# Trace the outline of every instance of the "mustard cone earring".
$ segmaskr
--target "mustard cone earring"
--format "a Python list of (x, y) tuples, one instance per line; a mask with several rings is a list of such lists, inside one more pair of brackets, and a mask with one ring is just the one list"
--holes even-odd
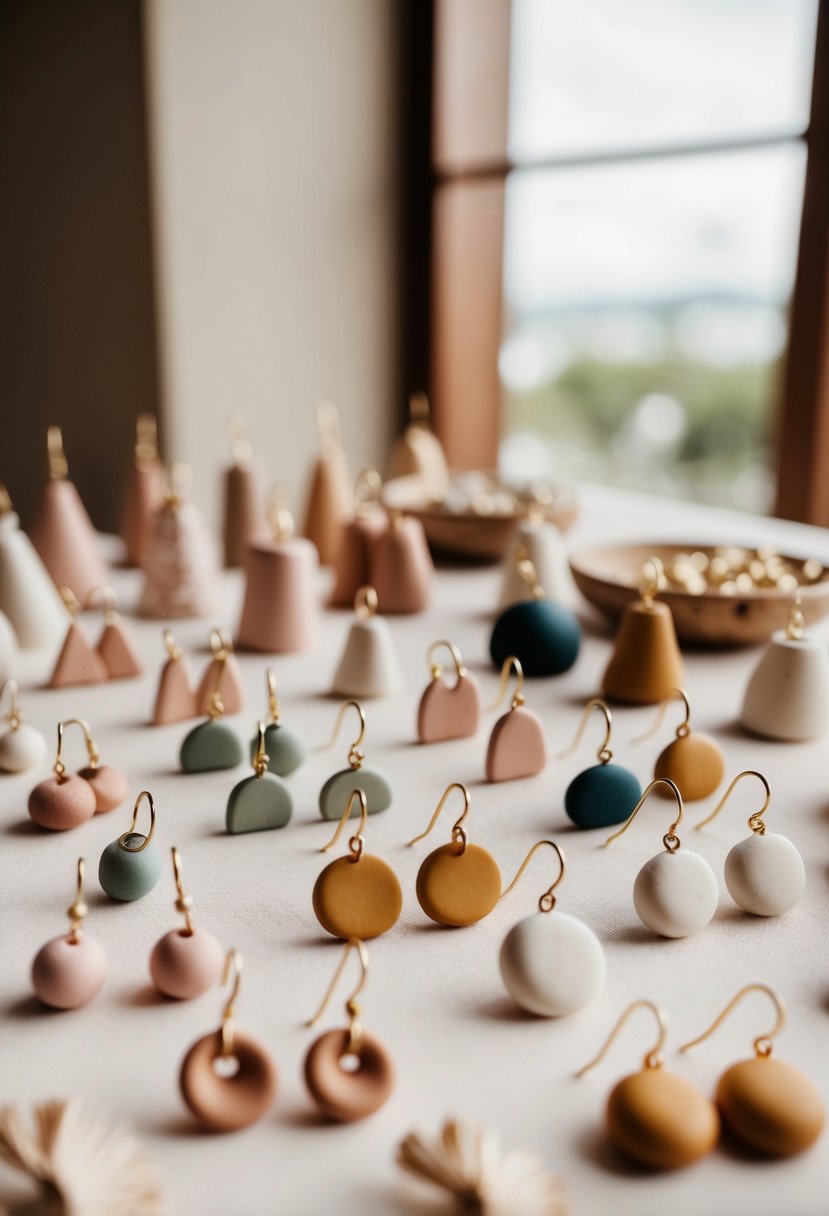
[[(478, 683), (465, 667), (459, 649), (450, 641), (443, 640), (434, 643), (427, 653), (427, 662), (432, 678), (422, 694), (417, 714), (417, 735), (420, 743), (426, 744), (474, 736), (478, 730), (481, 709)], [(450, 686), (443, 678), (444, 667), (433, 657), (441, 647), (449, 651), (455, 668), (455, 682)]]
[(388, 528), (379, 535), (371, 550), (369, 565), (370, 583), (375, 587), (381, 611), (390, 614), (412, 614), (424, 612), (428, 608), (434, 576), (434, 567), (422, 523), (413, 516), (404, 517), (399, 511), (391, 511)]
[(754, 1040), (754, 1057), (734, 1064), (723, 1073), (717, 1085), (716, 1100), (725, 1129), (744, 1146), (761, 1155), (780, 1158), (794, 1156), (809, 1149), (820, 1136), (826, 1120), (822, 1098), (809, 1077), (793, 1066), (772, 1057), (773, 1040), (785, 1024), (785, 1005), (774, 989), (765, 984), (754, 983), (745, 986), (735, 995), (705, 1032), (681, 1046), (680, 1051), (688, 1051), (711, 1036), (746, 995), (756, 991), (768, 997), (775, 1007), (775, 1021), (771, 1029)]
[(360, 723), (359, 734), (350, 747), (347, 755), (348, 767), (333, 774), (322, 786), (319, 796), (319, 808), (323, 819), (334, 820), (340, 817), (342, 806), (353, 790), (358, 789), (365, 794), (367, 813), (372, 814), (384, 811), (391, 805), (393, 795), (390, 784), (384, 774), (379, 770), (364, 764), (365, 756), (360, 748), (364, 738), (366, 727), (365, 713), (358, 702), (351, 700), (340, 706), (331, 739), (326, 746), (330, 749), (335, 743), (346, 712), (350, 707), (358, 714)]
[(822, 737), (829, 729), (829, 654), (825, 640), (813, 637), (805, 632), (799, 591), (792, 605), (786, 629), (774, 633), (746, 688), (740, 715), (741, 724), (752, 734), (781, 741), (800, 741)]
[(207, 719), (190, 730), (183, 740), (180, 751), (180, 763), (184, 773), (195, 773), (236, 768), (244, 758), (242, 741), (232, 727), (222, 721), (225, 711), (222, 695), (223, 679), (229, 652), (222, 648), (214, 661), (215, 683), (207, 698)]
[(576, 826), (587, 830), (615, 825), (627, 819), (643, 793), (638, 778), (630, 770), (612, 762), (613, 753), (610, 748), (612, 729), (612, 717), (608, 705), (599, 698), (592, 698), (586, 705), (573, 744), (556, 758), (562, 759), (571, 754), (578, 748), (593, 709), (600, 709), (605, 721), (605, 733), (603, 742), (597, 752), (598, 763), (582, 771), (567, 786), (564, 803), (567, 815)]
[[(268, 771), (281, 777), (286, 777), (298, 769), (307, 757), (308, 748), (304, 738), (295, 730), (289, 726), (284, 725), (277, 693), (275, 671), (271, 668), (266, 668), (266, 679), (268, 715), (264, 731), (264, 748), (268, 755), (267, 766)], [(256, 734), (251, 741), (250, 752), (253, 761), (259, 747), (259, 738)]]
[(335, 583), (330, 602), (330, 606), (340, 608), (351, 607), (360, 588), (370, 583), (370, 559), (374, 546), (388, 527), (388, 517), (378, 502), (382, 484), (379, 474), (374, 469), (364, 469), (359, 474), (355, 485), (353, 518), (342, 527), (341, 538), (335, 561)]
[(0, 483), (0, 610), (8, 619), (14, 630), (19, 646), (24, 649), (56, 645), (66, 630), (66, 611), (56, 586), (27, 535), (20, 527), (20, 522), (5, 486)]
[(454, 782), (446, 788), (425, 830), (408, 842), (409, 848), (424, 839), (430, 834), (453, 791), (457, 790), (463, 798), (463, 811), (453, 826), (449, 842), (432, 851), (422, 862), (417, 875), (416, 894), (421, 908), (432, 921), (450, 927), (466, 927), (484, 919), (494, 908), (501, 896), (501, 873), (495, 858), (483, 847), (469, 842), (467, 832), (463, 825), (471, 811), (469, 790), (463, 784)]
[(332, 683), (332, 692), (341, 696), (367, 698), (382, 697), (398, 690), (403, 682), (390, 631), (385, 619), (377, 615), (378, 597), (373, 587), (367, 586), (360, 589), (355, 600), (355, 619), (352, 625)]
[[(124, 801), (128, 793), (128, 783), (123, 773), (111, 766), (100, 764), (100, 755), (87, 723), (80, 719), (68, 719), (57, 724), (57, 748), (52, 777), (46, 779), (34, 787), (29, 796), (28, 809), (31, 818), (38, 826), (55, 831), (67, 830), (78, 826), (96, 814), (113, 810)], [(89, 763), (75, 774), (68, 774), (62, 757), (64, 730), (71, 725), (78, 726), (83, 732)]]
[(68, 469), (60, 426), (48, 428), (47, 439), (49, 462), (49, 479), (44, 489), (39, 512), (32, 533), (32, 541), (57, 587), (68, 586), (80, 602), (85, 602), (93, 589), (107, 582), (106, 567), (98, 552), (97, 535), (75, 486), (68, 478)]
[(640, 598), (626, 607), (615, 639), (613, 655), (603, 677), (603, 694), (612, 700), (637, 704), (655, 704), (684, 683), (682, 661), (670, 608), (655, 598), (664, 583), (664, 571), (659, 559), (649, 558), (644, 564)]
[(76, 897), (68, 910), (70, 925), (69, 933), (50, 940), (38, 952), (33, 961), (31, 970), (32, 984), (36, 994), (44, 1004), (57, 1009), (75, 1009), (87, 1004), (98, 994), (106, 978), (107, 968), (106, 954), (98, 942), (84, 933), (82, 928), (88, 909), (84, 901), (83, 888), (85, 867), (83, 857), (77, 863)]
[(100, 602), (103, 608), (104, 628), (97, 644), (96, 650), (103, 663), (109, 680), (135, 677), (142, 674), (143, 668), (136, 647), (117, 610), (117, 598), (112, 588), (102, 587), (95, 590), (90, 600), (90, 607)]
[(348, 853), (327, 865), (318, 876), (312, 892), (313, 909), (320, 924), (328, 933), (343, 940), (354, 938), (370, 939), (387, 932), (398, 920), (402, 907), (402, 891), (396, 875), (389, 865), (379, 857), (364, 853), (364, 836), (367, 820), (367, 805), (364, 791), (355, 787), (348, 797), (334, 837), (320, 850), (327, 853), (336, 845), (352, 812), (358, 809), (360, 818), (357, 830), (349, 840)]
[(601, 1062), (625, 1024), (635, 1011), (645, 1008), (652, 1012), (658, 1024), (658, 1040), (644, 1058), (641, 1069), (624, 1077), (615, 1085), (608, 1098), (605, 1120), (608, 1138), (623, 1155), (636, 1164), (650, 1169), (669, 1170), (687, 1167), (708, 1154), (714, 1147), (719, 1136), (720, 1122), (716, 1108), (690, 1081), (664, 1068), (662, 1053), (667, 1035), (667, 1016), (662, 1008), (650, 1000), (636, 1000), (624, 1010), (598, 1054), (578, 1071), (576, 1077), (581, 1077)]
[[(361, 978), (344, 1005), (350, 1023), (347, 1028), (327, 1031), (316, 1039), (306, 1054), (303, 1071), (307, 1088), (314, 1102), (323, 1113), (336, 1122), (349, 1123), (364, 1119), (382, 1107), (391, 1095), (395, 1084), (395, 1068), (390, 1054), (379, 1040), (364, 1030), (360, 1020), (361, 1007), (358, 1000), (366, 985), (369, 965), (367, 948), (358, 938), (347, 942), (340, 962), (320, 1007), (307, 1026), (314, 1027), (326, 1010), (352, 950), (357, 951), (361, 967)], [(352, 1065), (345, 1068), (346, 1060)]]
[[(670, 689), (662, 701), (657, 718), (652, 728), (633, 742), (639, 744), (656, 733), (663, 722), (668, 703), (673, 699), (681, 700), (685, 709), (684, 721), (676, 728), (674, 740), (665, 747), (656, 760), (654, 767), (654, 777), (670, 779), (681, 789), (685, 801), (701, 800), (713, 794), (722, 781), (725, 771), (725, 760), (721, 749), (714, 739), (704, 734), (692, 732), (691, 723), (691, 709), (687, 693), (682, 688)], [(669, 796), (664, 787), (660, 787), (659, 792)]]
[(508, 656), (503, 663), (500, 687), (495, 700), (488, 708), (496, 708), (503, 698), (511, 670), (515, 670), (517, 679), (509, 710), (497, 720), (491, 732), (487, 749), (485, 767), (486, 779), (492, 783), (531, 777), (543, 771), (548, 760), (542, 724), (536, 714), (526, 706), (523, 694), (523, 667), (516, 656)]
[(151, 546), (154, 515), (162, 504), (164, 496), (163, 469), (158, 452), (156, 417), (145, 412), (137, 417), (133, 465), (128, 480), (122, 508), (121, 532), (126, 548), (126, 564), (131, 567), (140, 567)]
[(257, 538), (264, 528), (264, 521), (260, 504), (261, 500), (260, 475), (246, 421), (240, 414), (231, 416), (228, 427), (232, 453), (232, 463), (225, 473), (224, 484), (224, 524), (223, 529), (225, 566), (230, 567), (239, 567), (245, 564), (248, 545)]
[(201, 515), (189, 497), (193, 474), (187, 465), (176, 463), (170, 468), (164, 500), (154, 515), (151, 540), (143, 561), (144, 581), (139, 607), (141, 615), (161, 620), (206, 616), (211, 612), (217, 599), (219, 570), (214, 543)]
[(152, 719), (154, 725), (158, 726), (186, 720), (198, 716), (200, 707), (197, 700), (197, 694), (192, 685), (192, 680), (188, 662), (181, 648), (176, 642), (171, 630), (165, 628), (163, 635), (165, 647), (168, 656), (161, 670)]
[(177, 892), (175, 907), (184, 919), (184, 925), (167, 933), (156, 942), (149, 959), (150, 976), (157, 989), (163, 994), (177, 1000), (193, 1000), (219, 983), (224, 960), (223, 949), (213, 935), (195, 927), (192, 915), (193, 898), (185, 892), (182, 878), (180, 854), (174, 845), (171, 850), (174, 880)]
[(794, 844), (785, 836), (767, 832), (763, 817), (772, 799), (768, 780), (758, 771), (746, 770), (736, 776), (715, 808), (695, 829), (701, 829), (719, 814), (738, 782), (747, 777), (755, 777), (762, 785), (766, 794), (762, 807), (747, 819), (750, 835), (731, 848), (726, 858), (724, 872), (726, 885), (735, 903), (745, 911), (760, 916), (777, 916), (789, 911), (801, 899), (806, 881), (805, 867), (801, 856)]
[(239, 667), (229, 635), (223, 629), (212, 629), (210, 636), (210, 645), (212, 657), (205, 670), (197, 690), (197, 703), (200, 712), (208, 702), (220, 676), (222, 683), (223, 712), (227, 714), (235, 714), (241, 711), (245, 705), (244, 691)]
[(286, 826), (290, 820), (293, 812), (293, 801), (289, 788), (284, 780), (268, 769), (269, 757), (265, 749), (265, 724), (260, 722), (258, 728), (258, 744), (253, 759), (254, 776), (245, 778), (234, 787), (228, 799), (226, 814), (226, 829), (229, 834), (240, 834), (254, 831), (278, 829)]
[(53, 688), (67, 687), (104, 682), (109, 678), (105, 663), (100, 655), (91, 645), (84, 629), (76, 618), (82, 608), (70, 588), (64, 586), (62, 593), (70, 619), (63, 643), (49, 681), (49, 686)]
[(46, 752), (46, 743), (42, 734), (34, 728), (23, 721), (23, 715), (17, 703), (18, 684), (14, 679), (7, 679), (0, 688), (0, 703), (8, 690), (11, 704), (5, 718), (6, 728), (0, 735), (0, 771), (7, 773), (18, 773), (34, 767), (40, 763)]
[(403, 435), (398, 439), (393, 450), (388, 473), (389, 480), (400, 477), (416, 477), (422, 479), (435, 498), (442, 498), (449, 487), (450, 475), (445, 453), (440, 441), (431, 429), (429, 400), (424, 392), (413, 392), (409, 400), (409, 422)]
[(577, 660), (581, 643), (581, 628), (575, 615), (567, 608), (546, 598), (534, 565), (528, 558), (524, 546), (518, 546), (514, 557), (520, 575), (528, 584), (532, 596), (528, 601), (513, 604), (502, 612), (496, 621), (490, 640), (490, 653), (493, 663), (500, 667), (509, 655), (516, 655), (521, 662), (525, 675), (535, 677), (558, 675), (570, 669)]
[(345, 453), (341, 445), (338, 410), (331, 402), (321, 402), (317, 408), (317, 425), (320, 449), (312, 474), (303, 534), (316, 546), (321, 564), (330, 565), (335, 563), (343, 527), (352, 516), (351, 485)]

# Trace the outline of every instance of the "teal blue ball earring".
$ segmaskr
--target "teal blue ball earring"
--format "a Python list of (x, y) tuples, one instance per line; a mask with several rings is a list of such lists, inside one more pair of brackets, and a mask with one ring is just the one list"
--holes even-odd
[[(358, 713), (360, 720), (360, 731), (356, 740), (352, 743), (348, 753), (348, 767), (333, 774), (322, 786), (319, 796), (319, 809), (324, 820), (339, 820), (342, 814), (342, 808), (355, 790), (362, 790), (366, 800), (368, 814), (385, 811), (392, 803), (392, 789), (385, 775), (377, 769), (364, 765), (365, 756), (360, 747), (364, 737), (366, 726), (365, 714), (360, 704), (353, 699), (341, 705), (332, 737), (327, 746), (331, 747), (336, 741), (346, 711), (351, 707)], [(359, 807), (352, 809), (352, 815), (359, 812)]]
[(195, 773), (231, 769), (242, 763), (244, 757), (243, 746), (238, 734), (228, 725), (222, 721), (224, 706), (221, 696), (221, 686), (229, 653), (223, 648), (216, 655), (214, 661), (216, 673), (215, 687), (208, 697), (206, 706), (207, 720), (192, 728), (184, 738), (180, 751), (180, 764), (185, 773)]
[(255, 831), (284, 828), (289, 822), (293, 811), (293, 800), (286, 782), (268, 768), (269, 757), (265, 749), (266, 725), (261, 721), (258, 725), (257, 747), (253, 758), (254, 776), (245, 778), (235, 786), (229, 795), (226, 812), (226, 831), (231, 834), (240, 834)]
[[(277, 695), (275, 674), (272, 668), (267, 668), (266, 677), (268, 700), (268, 721), (265, 727), (265, 748), (268, 758), (268, 771), (281, 777), (291, 775), (307, 758), (308, 748), (304, 738), (297, 732), (281, 722), (281, 713)], [(250, 745), (251, 760), (254, 760), (259, 744), (258, 736), (254, 736)]]
[(626, 821), (642, 795), (641, 785), (635, 774), (625, 767), (611, 762), (613, 754), (610, 748), (612, 720), (609, 708), (601, 698), (593, 698), (586, 704), (573, 745), (559, 756), (558, 760), (573, 753), (581, 742), (591, 711), (599, 708), (605, 719), (605, 734), (603, 742), (597, 753), (599, 763), (584, 770), (571, 781), (565, 793), (565, 809), (568, 816), (578, 828), (591, 829), (614, 825)]
[[(161, 856), (153, 841), (156, 821), (156, 812), (153, 798), (149, 791), (144, 790), (138, 796), (135, 803), (130, 827), (124, 834), (105, 848), (99, 862), (99, 881), (104, 891), (114, 899), (123, 902), (130, 902), (140, 899), (154, 888), (160, 877), (162, 866)], [(144, 798), (148, 803), (150, 818), (150, 827), (146, 836), (136, 830), (139, 809)]]
[(519, 657), (525, 676), (538, 677), (558, 675), (570, 669), (578, 657), (581, 641), (581, 628), (575, 615), (562, 605), (545, 599), (543, 590), (538, 583), (534, 565), (527, 557), (522, 545), (516, 548), (516, 559), (521, 576), (528, 582), (533, 596), (531, 600), (511, 605), (497, 618), (490, 640), (490, 653), (493, 663), (500, 668), (510, 655)]

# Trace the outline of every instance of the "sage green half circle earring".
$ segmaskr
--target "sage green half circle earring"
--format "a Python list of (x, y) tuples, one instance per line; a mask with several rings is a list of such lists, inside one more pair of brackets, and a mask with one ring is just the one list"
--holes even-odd
[(579, 747), (592, 709), (599, 709), (605, 718), (605, 738), (597, 753), (598, 764), (586, 768), (571, 781), (565, 793), (564, 804), (567, 815), (577, 827), (587, 830), (615, 825), (626, 820), (641, 797), (642, 791), (638, 778), (628, 769), (612, 762), (613, 753), (610, 748), (612, 719), (608, 705), (600, 698), (592, 698), (586, 705), (573, 744), (556, 758), (561, 759), (573, 753)]
[(286, 826), (292, 817), (293, 802), (289, 788), (283, 779), (268, 769), (269, 757), (265, 749), (266, 726), (261, 721), (258, 725), (257, 749), (253, 759), (254, 775), (244, 779), (235, 786), (229, 795), (226, 813), (226, 831), (232, 835), (256, 831), (280, 829)]
[[(305, 739), (296, 731), (281, 722), (281, 712), (277, 694), (275, 672), (269, 667), (266, 671), (266, 681), (268, 698), (268, 718), (265, 728), (265, 749), (268, 759), (267, 767), (268, 771), (280, 777), (285, 777), (297, 770), (307, 757), (308, 749)], [(259, 736), (255, 735), (250, 742), (250, 757), (254, 761), (259, 745)]]
[[(153, 840), (156, 822), (156, 811), (153, 797), (149, 791), (144, 790), (137, 796), (129, 829), (104, 849), (99, 862), (99, 881), (104, 891), (114, 899), (123, 902), (133, 902), (148, 894), (156, 885), (160, 877), (162, 866), (161, 856)], [(147, 800), (150, 817), (149, 831), (146, 835), (136, 830), (138, 815), (143, 799)]]
[(180, 751), (180, 764), (185, 773), (194, 773), (232, 769), (242, 763), (244, 756), (243, 745), (236, 731), (223, 721), (224, 705), (221, 696), (221, 685), (228, 655), (225, 650), (218, 652), (215, 659), (216, 675), (215, 685), (207, 700), (207, 721), (200, 723), (189, 731), (182, 743)]
[[(351, 699), (341, 705), (332, 737), (327, 747), (334, 745), (346, 711), (351, 707), (358, 713), (360, 720), (360, 731), (356, 740), (351, 744), (348, 754), (348, 767), (333, 774), (322, 786), (319, 796), (319, 807), (323, 820), (338, 820), (342, 813), (342, 809), (354, 790), (360, 790), (364, 793), (369, 815), (387, 810), (392, 801), (392, 792), (390, 784), (382, 772), (364, 764), (365, 755), (360, 749), (366, 727), (365, 714), (360, 703)], [(352, 814), (358, 814), (356, 805), (352, 810)]]

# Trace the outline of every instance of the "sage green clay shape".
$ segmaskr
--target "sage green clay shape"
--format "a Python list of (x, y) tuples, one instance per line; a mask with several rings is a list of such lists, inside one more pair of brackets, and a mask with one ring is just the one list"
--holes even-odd
[(99, 864), (99, 881), (104, 891), (114, 899), (123, 902), (131, 902), (142, 898), (156, 886), (162, 871), (161, 855), (152, 840), (137, 852), (146, 838), (141, 833), (131, 832), (108, 845), (102, 853)]
[(199, 724), (188, 733), (183, 741), (180, 751), (180, 764), (185, 773), (194, 773), (230, 769), (238, 766), (244, 759), (243, 746), (240, 738), (233, 728), (219, 720), (209, 720)]
[(266, 771), (261, 776), (255, 775), (244, 779), (235, 786), (229, 795), (226, 814), (226, 831), (233, 834), (284, 828), (291, 819), (293, 807), (291, 794), (286, 784), (279, 776)]
[[(289, 727), (276, 723), (270, 723), (265, 730), (265, 751), (269, 758), (268, 771), (279, 776), (284, 777), (294, 772), (306, 759), (308, 749), (303, 737)], [(258, 747), (258, 734), (251, 740), (250, 757), (253, 763)]]
[[(339, 820), (342, 816), (352, 791), (360, 788), (365, 794), (368, 814), (377, 813), (386, 810), (392, 803), (392, 790), (385, 776), (377, 770), (367, 767), (357, 769), (347, 768), (332, 775), (321, 788), (319, 798), (319, 807), (322, 817), (327, 820)], [(353, 818), (359, 814), (359, 806), (356, 801), (349, 818)]]

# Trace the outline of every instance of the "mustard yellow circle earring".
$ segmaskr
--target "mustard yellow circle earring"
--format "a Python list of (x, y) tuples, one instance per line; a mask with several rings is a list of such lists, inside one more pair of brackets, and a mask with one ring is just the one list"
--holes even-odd
[(384, 860), (364, 852), (363, 845), (368, 811), (365, 791), (355, 788), (350, 794), (334, 836), (321, 851), (329, 852), (337, 842), (355, 806), (359, 808), (360, 821), (356, 833), (349, 839), (349, 853), (327, 865), (320, 873), (313, 888), (312, 899), (314, 911), (322, 927), (334, 936), (346, 940), (353, 938), (367, 939), (379, 936), (389, 930), (398, 920), (402, 907), (402, 891), (396, 874)]
[(410, 847), (427, 837), (433, 829), (450, 795), (457, 789), (463, 798), (464, 809), (452, 828), (450, 841), (434, 850), (422, 862), (417, 875), (416, 892), (421, 908), (434, 922), (453, 927), (468, 926), (478, 922), (491, 912), (501, 896), (501, 872), (493, 856), (484, 848), (469, 842), (464, 823), (470, 812), (470, 797), (468, 789), (463, 784), (455, 782), (446, 788), (425, 831), (408, 842)]
[(721, 749), (714, 739), (707, 735), (692, 731), (690, 702), (684, 689), (674, 687), (662, 699), (656, 720), (652, 728), (633, 742), (638, 743), (650, 737), (658, 731), (664, 719), (668, 704), (674, 699), (682, 700), (685, 711), (684, 721), (676, 728), (674, 740), (666, 746), (658, 756), (654, 766), (654, 778), (663, 778), (673, 781), (681, 790), (686, 801), (696, 801), (709, 797), (718, 787), (723, 779), (725, 771), (725, 760)]

